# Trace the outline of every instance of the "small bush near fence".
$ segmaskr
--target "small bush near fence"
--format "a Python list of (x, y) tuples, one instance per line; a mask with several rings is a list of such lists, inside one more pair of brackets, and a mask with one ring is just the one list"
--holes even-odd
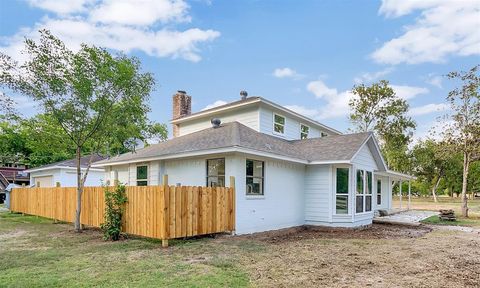
[(110, 240), (115, 241), (119, 240), (122, 229), (122, 218), (125, 209), (124, 205), (127, 201), (126, 190), (124, 185), (119, 184), (113, 188), (113, 191), (110, 191), (112, 187), (105, 187), (105, 222), (100, 225), (100, 226), (104, 233), (104, 240)]

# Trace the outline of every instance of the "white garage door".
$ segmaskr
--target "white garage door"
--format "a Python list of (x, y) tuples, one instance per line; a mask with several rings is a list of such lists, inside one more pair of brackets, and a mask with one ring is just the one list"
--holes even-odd
[(34, 183), (36, 187), (53, 187), (53, 176), (43, 176), (41, 177), (35, 177), (35, 183)]

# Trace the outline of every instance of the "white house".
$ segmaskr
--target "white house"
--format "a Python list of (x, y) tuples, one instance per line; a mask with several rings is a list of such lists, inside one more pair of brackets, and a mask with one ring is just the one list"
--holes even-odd
[(128, 185), (162, 185), (162, 175), (168, 175), (170, 184), (205, 186), (229, 186), (229, 176), (236, 176), (236, 233), (241, 234), (284, 228), (308, 224), (347, 227), (352, 227), (371, 224), (375, 210), (392, 208), (392, 181), (409, 180), (410, 176), (389, 171), (382, 157), (375, 137), (370, 133), (342, 134), (336, 130), (260, 97), (247, 97), (243, 91), (241, 100), (221, 106), (191, 114), (191, 97), (180, 90), (173, 98), (173, 139), (95, 163), (93, 167), (105, 167), (105, 180), (117, 180)]
[[(32, 187), (53, 187), (57, 186), (66, 187), (77, 187), (76, 159), (70, 159), (26, 170), (25, 172), (30, 173), (30, 182)], [(105, 170), (100, 167), (91, 167), (86, 178), (85, 186), (98, 186), (102, 185), (105, 174)], [(91, 156), (83, 156), (80, 161), (82, 174), (86, 171)], [(103, 157), (95, 155), (92, 160), (93, 162), (105, 159)]]

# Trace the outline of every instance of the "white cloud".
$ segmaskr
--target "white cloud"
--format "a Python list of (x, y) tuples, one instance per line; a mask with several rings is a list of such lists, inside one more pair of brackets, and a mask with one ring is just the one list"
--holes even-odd
[(423, 1), (407, 0), (383, 0), (378, 12), (388, 18), (400, 17), (420, 10), (421, 14), (412, 25), (405, 26), (402, 35), (385, 43), (372, 54), (372, 58), (378, 63), (394, 64), (405, 63), (412, 64), (428, 62), (444, 62), (448, 56), (457, 55), (461, 56), (480, 55), (480, 33), (478, 29), (480, 25), (480, 1), (476, 0), (469, 1), (447, 0), (427, 0)]
[(436, 75), (438, 76), (429, 75), (430, 77), (430, 78), (426, 80), (426, 84), (427, 83), (431, 85), (441, 89), (443, 88), (442, 83), (443, 78), (444, 77)]
[(368, 72), (361, 74), (361, 75), (354, 78), (354, 82), (357, 84), (364, 83), (368, 83), (374, 81), (391, 73), (395, 70), (394, 69), (393, 67), (389, 67), (385, 69), (383, 69), (383, 70), (371, 73), (372, 72)]
[(125, 0), (105, 0), (102, 4), (96, 7), (90, 14), (91, 19), (95, 22), (131, 25), (151, 25), (158, 21), (163, 22), (175, 21), (178, 22), (189, 22), (191, 19), (187, 12), (189, 6), (183, 0), (139, 0), (135, 1)]
[(202, 109), (200, 110), (202, 111), (213, 108), (227, 104), (229, 102), (227, 102), (223, 100), (218, 100), (206, 106)]
[[(348, 103), (353, 94), (349, 91), (338, 92), (337, 89), (328, 87), (322, 80), (318, 80), (307, 83), (307, 90), (314, 94), (318, 98), (324, 99), (327, 104), (320, 109), (319, 108), (313, 118), (322, 119), (345, 117), (349, 114), (349, 108)], [(314, 111), (310, 108), (303, 108), (310, 110), (310, 114)], [(300, 107), (292, 107), (297, 109)]]
[(87, 5), (92, 4), (95, 0), (71, 0), (67, 1), (65, 0), (61, 1), (57, 0), (27, 0), (30, 6), (40, 8), (52, 12), (59, 14), (68, 14), (72, 13), (85, 11)]
[(426, 94), (430, 92), (427, 88), (421, 87), (402, 85), (390, 85), (395, 92), (397, 96), (401, 98), (406, 100), (411, 99), (417, 96), (417, 95)]
[[(318, 120), (345, 117), (349, 116), (350, 110), (348, 103), (353, 96), (352, 92), (348, 90), (344, 91), (339, 91), (335, 88), (328, 87), (322, 80), (315, 80), (317, 81), (312, 81), (307, 84), (307, 90), (315, 95), (317, 99), (322, 99), (327, 103), (319, 108), (312, 108), (313, 105), (307, 107), (296, 105), (287, 105), (285, 107), (299, 113)], [(428, 93), (428, 89), (420, 87), (400, 85), (391, 85), (391, 86), (399, 97), (406, 100), (414, 98), (418, 95)], [(433, 109), (433, 107), (429, 106), (427, 107), (423, 107), (423, 110), (419, 108), (413, 112), (417, 114), (415, 115), (427, 114), (427, 109)], [(435, 109), (440, 109), (440, 106), (436, 106)]]
[(440, 112), (447, 110), (449, 107), (449, 105), (444, 103), (434, 104), (436, 103), (430, 103), (432, 104), (428, 104), (421, 106), (410, 108), (409, 113), (407, 113), (411, 116), (417, 116)]
[[(93, 20), (90, 13), (77, 13), (69, 16), (59, 15), (52, 17), (45, 16), (32, 27), (20, 29), (15, 35), (3, 38), (0, 50), (20, 61), (25, 59), (20, 52), (23, 48), (24, 37), (38, 39), (39, 35), (37, 31), (44, 28), (50, 30), (52, 34), (62, 39), (70, 49), (78, 49), (81, 43), (93, 44), (99, 46), (128, 53), (135, 50), (141, 51), (151, 56), (160, 57), (182, 58), (191, 61), (196, 62), (201, 60), (198, 44), (212, 41), (221, 35), (216, 30), (204, 30), (197, 28), (192, 28), (182, 31), (174, 30), (171, 26), (155, 29), (158, 25), (145, 25), (164, 21), (182, 21), (186, 19), (186, 8), (179, 13), (181, 9), (174, 5), (163, 5), (164, 1), (154, 1), (157, 11), (148, 16), (146, 20), (141, 20), (143, 15), (139, 15), (134, 12), (118, 11), (105, 23)], [(151, 1), (136, 2), (134, 10), (143, 11), (153, 5)], [(95, 12), (111, 2), (95, 2), (97, 6), (91, 7)], [(183, 1), (166, 1), (170, 3), (179, 3)], [(147, 26), (130, 25), (135, 23)], [(130, 17), (124, 15), (131, 13)], [(52, 9), (61, 10), (57, 7)], [(126, 18), (121, 18), (123, 14)]]
[(302, 77), (304, 75), (302, 75), (298, 73), (294, 70), (290, 68), (286, 67), (284, 68), (278, 68), (274, 70), (272, 74), (274, 77), (281, 78), (293, 78), (297, 79)]

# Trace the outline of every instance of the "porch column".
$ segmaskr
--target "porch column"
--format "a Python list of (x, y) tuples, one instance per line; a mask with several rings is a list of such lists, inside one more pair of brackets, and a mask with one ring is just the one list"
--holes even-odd
[(409, 178), (408, 185), (408, 210), (412, 209), (411, 208), (411, 181)]
[(400, 209), (402, 209), (402, 181), (400, 178), (399, 183), (399, 187), (400, 199), (399, 197), (400, 203)]

